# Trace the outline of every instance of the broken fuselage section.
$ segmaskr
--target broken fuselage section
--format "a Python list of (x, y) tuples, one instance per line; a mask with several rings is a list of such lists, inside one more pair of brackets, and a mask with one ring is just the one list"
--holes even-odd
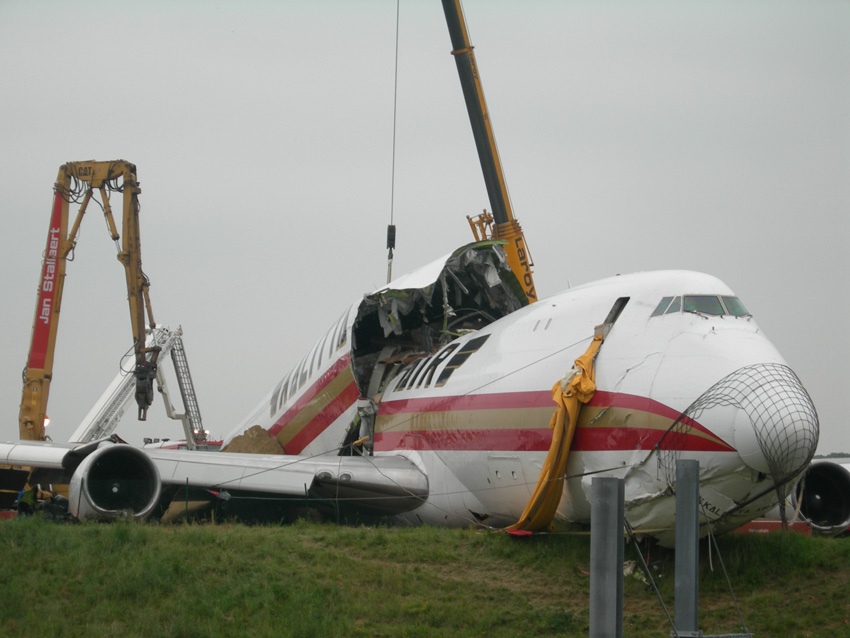
[[(351, 305), (245, 421), (225, 438), (226, 442), (258, 423), (278, 440), (286, 455), (309, 454), (332, 454), (349, 455), (368, 451), (373, 437), (374, 415), (384, 389), (402, 370), (411, 371), (410, 364), (428, 358), (459, 336), (479, 329), (529, 303), (507, 263), (499, 241), (486, 241), (470, 244), (364, 297)], [(434, 382), (432, 365), (430, 374), (424, 373), (411, 381), (420, 385)]]
[[(469, 355), (468, 351), (449, 344), (460, 336), (472, 333), (528, 304), (527, 296), (507, 263), (501, 241), (489, 240), (470, 244), (407, 275), (353, 303), (278, 384), (250, 416), (225, 438), (225, 453), (229, 442), (259, 424), (281, 445), (283, 455), (371, 456), (373, 449), (376, 417), (384, 390), (401, 374), (409, 387), (441, 386)], [(336, 492), (337, 486), (326, 473), (324, 485), (316, 487), (315, 494)], [(420, 470), (411, 473), (411, 492), (422, 493)], [(363, 502), (351, 502), (362, 512)], [(436, 369), (448, 361), (437, 376)]]
[[(356, 302), (276, 387), (237, 433), (258, 423), (280, 442), (293, 470), (306, 460), (321, 457), (328, 467), (300, 492), (307, 497), (321, 493), (339, 507), (342, 489), (358, 481), (343, 459), (363, 456), (377, 462), (393, 456), (409, 462), (394, 480), (377, 481), (344, 503), (356, 509), (409, 492), (390, 512), (409, 522), (457, 525), (477, 523), (500, 528), (514, 523), (526, 505), (553, 438), (548, 424), (554, 408), (550, 388), (586, 349), (598, 323), (610, 324), (596, 363), (596, 393), (580, 414), (566, 472), (566, 490), (555, 518), (585, 524), (589, 519), (589, 481), (601, 473), (626, 479), (627, 516), (635, 529), (660, 537), (671, 523), (675, 486), (670, 469), (679, 457), (701, 461), (701, 499), (716, 529), (728, 529), (761, 514), (786, 493), (815, 451), (818, 429), (816, 412), (802, 385), (725, 284), (707, 275), (680, 270), (619, 276), (572, 289), (529, 307), (497, 244), (476, 243)], [(710, 301), (719, 306), (716, 312), (703, 306)]]

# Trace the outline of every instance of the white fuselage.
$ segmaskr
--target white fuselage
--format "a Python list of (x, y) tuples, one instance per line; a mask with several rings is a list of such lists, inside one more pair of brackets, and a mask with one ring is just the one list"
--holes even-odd
[[(403, 518), (416, 523), (505, 525), (516, 521), (532, 493), (552, 439), (548, 424), (554, 408), (550, 390), (573, 366), (619, 299), (622, 310), (611, 327), (595, 361), (596, 393), (581, 413), (569, 457), (566, 486), (556, 517), (567, 521), (588, 522), (591, 478), (603, 475), (625, 478), (626, 514), (633, 528), (651, 530), (670, 528), (673, 516), (674, 461), (681, 457), (700, 461), (701, 495), (705, 516), (727, 528), (757, 516), (777, 500), (771, 475), (802, 472), (817, 443), (817, 418), (787, 418), (775, 398), (797, 379), (746, 311), (722, 308), (719, 314), (681, 311), (681, 304), (725, 299), (731, 308), (735, 294), (715, 277), (686, 271), (665, 271), (619, 276), (578, 287), (521, 309), (407, 364), (374, 398), (357, 387), (352, 370), (351, 333), (355, 312), (350, 309), (238, 430), (258, 423), (278, 437), (288, 454), (335, 454), (363, 402), (372, 398), (378, 405), (373, 435), (375, 455), (403, 455), (414, 461), (429, 478), (428, 502)], [(781, 454), (767, 451), (764, 436), (787, 442)], [(664, 298), (674, 298), (666, 312), (656, 310)], [(716, 398), (705, 393), (723, 379)], [(753, 387), (776, 389), (755, 397)], [(791, 380), (776, 377), (775, 370), (790, 373)], [(694, 413), (683, 414), (698, 400)]]

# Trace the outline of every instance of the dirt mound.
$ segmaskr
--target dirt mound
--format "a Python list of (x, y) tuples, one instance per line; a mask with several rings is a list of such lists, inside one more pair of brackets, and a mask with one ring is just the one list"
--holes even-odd
[(233, 438), (227, 445), (222, 448), (221, 452), (264, 454), (277, 454), (281, 455), (286, 454), (278, 440), (270, 435), (267, 430), (256, 424), (240, 435)]

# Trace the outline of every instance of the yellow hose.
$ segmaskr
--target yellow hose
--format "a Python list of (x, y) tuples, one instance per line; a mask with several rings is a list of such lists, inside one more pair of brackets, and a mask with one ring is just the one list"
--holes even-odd
[(597, 335), (584, 354), (575, 361), (575, 367), (561, 380), (555, 383), (552, 389), (552, 395), (557, 407), (550, 420), (549, 428), (553, 430), (553, 439), (533, 494), (525, 509), (517, 522), (505, 529), (509, 531), (537, 531), (547, 528), (552, 522), (562, 495), (568, 457), (582, 403), (587, 403), (593, 396), (596, 388), (594, 378), (594, 359), (602, 342), (602, 336)]

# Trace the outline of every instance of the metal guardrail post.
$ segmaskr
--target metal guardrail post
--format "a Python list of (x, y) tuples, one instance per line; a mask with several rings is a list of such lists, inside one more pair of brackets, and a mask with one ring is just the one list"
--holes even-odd
[(699, 527), (698, 513), (699, 505), (699, 462), (695, 460), (679, 460), (676, 464), (676, 512), (675, 535), (675, 596), (674, 613), (676, 630), (680, 636), (701, 636), (698, 627), (698, 600), (699, 586), (698, 581), (699, 559), (698, 547)]
[(591, 484), (591, 544), (590, 567), (590, 611), (589, 638), (623, 638), (623, 574), (624, 552), (624, 483), (622, 479), (603, 477), (594, 477)]

